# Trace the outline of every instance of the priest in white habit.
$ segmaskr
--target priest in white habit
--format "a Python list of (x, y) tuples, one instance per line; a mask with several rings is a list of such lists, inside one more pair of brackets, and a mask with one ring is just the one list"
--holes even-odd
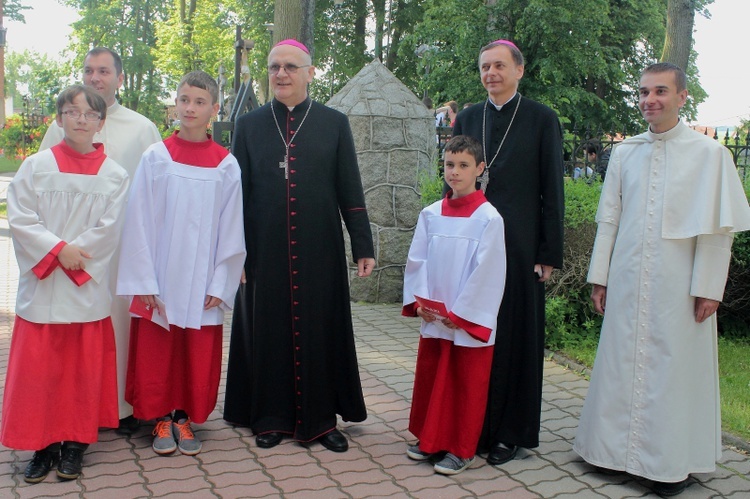
[(507, 258), (507, 271), (504, 296), (498, 317), (496, 339), (484, 427), (478, 451), (488, 451), (487, 463), (499, 465), (514, 459), (519, 447), (534, 448), (539, 445), (544, 355), (545, 285), (554, 268), (561, 268), (563, 259), (563, 214), (564, 210), (562, 132), (558, 118), (553, 110), (519, 93), (518, 86), (524, 74), (524, 58), (517, 46), (509, 40), (497, 40), (481, 48), (479, 56), (480, 77), (488, 95), (487, 99), (460, 112), (454, 123), (453, 135), (469, 135), (481, 142), (486, 167), (480, 183), (487, 199), (504, 218)]
[[(128, 172), (129, 178), (133, 179), (142, 155), (149, 146), (160, 141), (161, 137), (154, 123), (144, 116), (120, 104), (116, 99), (116, 94), (124, 80), (123, 66), (121, 58), (116, 52), (104, 47), (96, 47), (89, 51), (84, 59), (83, 80), (84, 85), (91, 87), (102, 96), (107, 104), (107, 118), (101, 130), (95, 135), (93, 140), (103, 144), (105, 154), (121, 166)], [(129, 345), (130, 327), (129, 301), (115, 295), (119, 257), (119, 249), (110, 261), (110, 289), (112, 296), (112, 312), (111, 317), (115, 333), (117, 361), (118, 405), (120, 421), (118, 433), (131, 434), (138, 426), (138, 421), (133, 418), (133, 408), (124, 398)], [(58, 144), (63, 138), (63, 129), (52, 121), (40, 145), (40, 150), (48, 149)]]
[(721, 430), (718, 370), (716, 311), (723, 296), (734, 233), (750, 229), (750, 209), (730, 152), (718, 142), (688, 128), (678, 117), (687, 98), (686, 75), (678, 66), (660, 62), (645, 69), (639, 82), (639, 108), (650, 129), (621, 143), (613, 150), (596, 217), (598, 227), (587, 281), (593, 284), (592, 299), (595, 309), (604, 316), (599, 346), (589, 388), (573, 449), (589, 463), (602, 468), (621, 471), (652, 480), (654, 492), (665, 497), (680, 494), (689, 484), (689, 473), (712, 473), (721, 454)]
[(308, 48), (292, 39), (278, 42), (268, 56), (269, 82), (275, 96), (270, 103), (239, 118), (236, 125), (232, 148), (242, 171), (247, 257), (245, 268), (247, 283), (240, 287), (233, 316), (224, 415), (226, 421), (250, 427), (259, 447), (271, 448), (286, 437), (306, 444), (317, 440), (330, 451), (343, 452), (349, 448), (346, 438), (337, 428), (337, 414), (345, 421), (359, 422), (367, 418), (354, 345), (346, 258), (341, 218), (347, 227), (359, 277), (369, 276), (375, 264), (372, 238), (351, 130), (346, 115), (311, 100), (306, 89), (315, 74)]

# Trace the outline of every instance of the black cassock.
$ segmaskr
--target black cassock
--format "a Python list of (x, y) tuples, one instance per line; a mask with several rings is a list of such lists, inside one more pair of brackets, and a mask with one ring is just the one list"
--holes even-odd
[[(337, 413), (346, 421), (363, 421), (366, 417), (353, 336), (347, 266), (341, 217), (350, 235), (354, 260), (375, 255), (351, 130), (346, 115), (307, 99), (291, 111), (277, 100), (239, 118), (236, 125), (233, 149), (242, 171), (247, 258), (246, 263), (247, 284), (239, 289), (233, 318), (224, 411), (226, 421), (248, 426), (256, 433), (279, 431), (305, 442), (314, 439), (335, 427)], [(288, 170), (284, 168), (285, 145), (273, 120), (272, 108), (286, 141), (295, 137), (289, 149)]]
[(465, 134), (482, 141), (482, 123), (485, 118), (486, 148), (487, 163), (492, 160), (510, 123), (519, 99), (520, 106), (506, 139), (490, 170), (486, 197), (504, 218), (507, 259), (507, 274), (503, 301), (499, 312), (487, 410), (479, 448), (485, 450), (497, 441), (529, 448), (538, 447), (539, 437), (544, 355), (544, 338), (545, 288), (533, 271), (536, 262), (561, 268), (563, 256), (563, 218), (564, 212), (562, 134), (558, 118), (550, 108), (517, 94), (498, 111), (491, 103), (479, 103), (459, 113), (453, 131), (454, 135)]

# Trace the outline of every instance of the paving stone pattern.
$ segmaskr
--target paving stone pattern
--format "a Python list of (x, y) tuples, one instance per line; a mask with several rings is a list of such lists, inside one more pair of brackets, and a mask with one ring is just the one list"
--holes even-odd
[[(0, 448), (0, 498), (64, 497), (97, 498), (230, 498), (275, 497), (312, 499), (389, 497), (440, 498), (486, 497), (515, 498), (625, 498), (650, 496), (647, 481), (616, 473), (603, 473), (586, 464), (570, 449), (588, 383), (583, 377), (552, 362), (546, 362), (541, 441), (540, 448), (520, 451), (517, 459), (500, 467), (492, 467), (479, 457), (468, 471), (451, 478), (435, 474), (429, 464), (410, 461), (405, 454), (407, 444), (415, 441), (407, 430), (418, 335), (418, 320), (401, 317), (398, 305), (374, 304), (352, 304), (362, 381), (369, 414), (367, 421), (359, 424), (341, 423), (340, 428), (350, 439), (350, 450), (345, 453), (331, 453), (316, 442), (307, 447), (288, 440), (273, 449), (258, 449), (249, 429), (227, 425), (221, 417), (224, 394), (224, 376), (218, 406), (206, 423), (195, 427), (204, 444), (198, 456), (157, 456), (151, 449), (151, 425), (144, 425), (131, 437), (121, 437), (112, 430), (101, 430), (99, 443), (91, 445), (85, 456), (83, 476), (75, 481), (61, 482), (51, 473), (44, 482), (33, 485), (24, 483), (22, 473), (32, 453)], [(696, 476), (681, 499), (723, 497), (740, 499), (750, 497), (750, 461), (747, 456), (727, 447), (715, 473)], [(18, 274), (6, 221), (0, 220), (0, 382), (4, 384)], [(224, 345), (225, 365), (229, 339), (227, 326)]]

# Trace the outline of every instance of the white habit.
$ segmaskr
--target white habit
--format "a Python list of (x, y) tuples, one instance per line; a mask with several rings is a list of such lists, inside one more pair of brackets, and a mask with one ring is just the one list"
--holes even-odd
[[(161, 137), (155, 125), (146, 117), (116, 103), (108, 107), (105, 123), (101, 130), (94, 135), (93, 142), (104, 144), (105, 154), (124, 168), (132, 180), (144, 151), (152, 144), (161, 141)], [(133, 414), (132, 408), (124, 399), (126, 377), (130, 319), (128, 309), (129, 305), (125, 299), (115, 296), (119, 252), (118, 250), (110, 261), (110, 291), (113, 297), (111, 312), (111, 319), (114, 327), (117, 353), (117, 375), (120, 419)], [(40, 150), (48, 149), (57, 144), (63, 139), (63, 129), (52, 121), (40, 145)]]
[(590, 464), (664, 482), (678, 482), (691, 473), (712, 472), (721, 453), (716, 314), (700, 324), (694, 320), (695, 297), (722, 300), (729, 264), (733, 233), (750, 228), (750, 210), (731, 156), (724, 146), (681, 123), (661, 135), (648, 132), (627, 140), (613, 150), (596, 217), (598, 228), (588, 276), (589, 283), (607, 286), (605, 314), (592, 379), (579, 424), (574, 449)]
[[(182, 328), (200, 329), (203, 325), (222, 325), (225, 311), (233, 306), (245, 258), (245, 247), (242, 197), (239, 165), (230, 153), (215, 167), (196, 167), (174, 161), (164, 143), (160, 142), (150, 147), (144, 155), (133, 181), (123, 232), (117, 290), (117, 295), (158, 295), (164, 302), (169, 323)], [(218, 307), (204, 310), (205, 295), (215, 296), (224, 302)]]

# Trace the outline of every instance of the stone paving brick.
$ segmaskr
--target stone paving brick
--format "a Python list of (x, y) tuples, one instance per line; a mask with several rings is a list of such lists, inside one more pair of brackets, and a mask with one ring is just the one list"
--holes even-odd
[(494, 494), (504, 495), (505, 493), (523, 486), (521, 482), (513, 479), (512, 477), (502, 476), (479, 478), (472, 481), (468, 481), (473, 475), (468, 471), (461, 474), (460, 478), (468, 480), (463, 482), (463, 487), (477, 496), (488, 496)]
[(300, 478), (287, 478), (283, 480), (274, 480), (274, 484), (283, 490), (285, 493), (290, 492), (296, 492), (306, 490), (314, 491), (332, 487), (337, 487), (339, 484), (326, 475), (317, 475), (319, 476)]
[(713, 478), (709, 480), (699, 480), (704, 475), (700, 475), (698, 484), (725, 496), (731, 493), (740, 492), (744, 493), (748, 497), (750, 497), (750, 477), (746, 476), (742, 477), (738, 475), (732, 475), (721, 478)]
[(279, 497), (281, 496), (281, 490), (272, 486), (269, 483), (250, 486), (246, 485), (239, 485), (231, 483), (223, 486), (219, 486), (222, 499), (243, 499), (256, 498)]
[(346, 498), (350, 498), (350, 495), (336, 488), (330, 488), (316, 491), (301, 491), (294, 493), (284, 495), (285, 499), (327, 499)]
[(352, 461), (334, 461), (320, 465), (321, 468), (328, 471), (330, 475), (336, 477), (338, 482), (340, 474), (351, 472), (356, 473), (367, 473), (380, 472), (381, 466), (373, 461), (364, 459), (359, 459)]
[(539, 493), (543, 497), (553, 497), (560, 493), (571, 494), (577, 493), (587, 488), (586, 484), (579, 481), (569, 476), (559, 475), (554, 477), (554, 474), (550, 473), (551, 480), (544, 481), (528, 486), (529, 490)]
[[(395, 484), (388, 482), (382, 482), (384, 483), (372, 484), (357, 484), (347, 488), (346, 492), (355, 498), (395, 497), (406, 497), (407, 490)], [(434, 498), (439, 496), (433, 496)]]
[(119, 498), (138, 499), (151, 497), (151, 494), (140, 484), (135, 484), (120, 488), (106, 487), (95, 490), (91, 490), (87, 489), (84, 495), (85, 499), (108, 499)]
[(162, 480), (149, 484), (148, 487), (153, 493), (153, 497), (161, 497), (172, 496), (179, 493), (188, 493), (206, 490), (210, 490), (212, 486), (204, 477), (190, 477), (190, 478), (175, 480), (176, 479)]
[(261, 470), (254, 470), (245, 472), (226, 472), (212, 475), (209, 481), (215, 485), (216, 489), (222, 491), (226, 488), (235, 485), (243, 487), (258, 487), (267, 485), (274, 490), (281, 490), (273, 486), (274, 484), (271, 478)]

